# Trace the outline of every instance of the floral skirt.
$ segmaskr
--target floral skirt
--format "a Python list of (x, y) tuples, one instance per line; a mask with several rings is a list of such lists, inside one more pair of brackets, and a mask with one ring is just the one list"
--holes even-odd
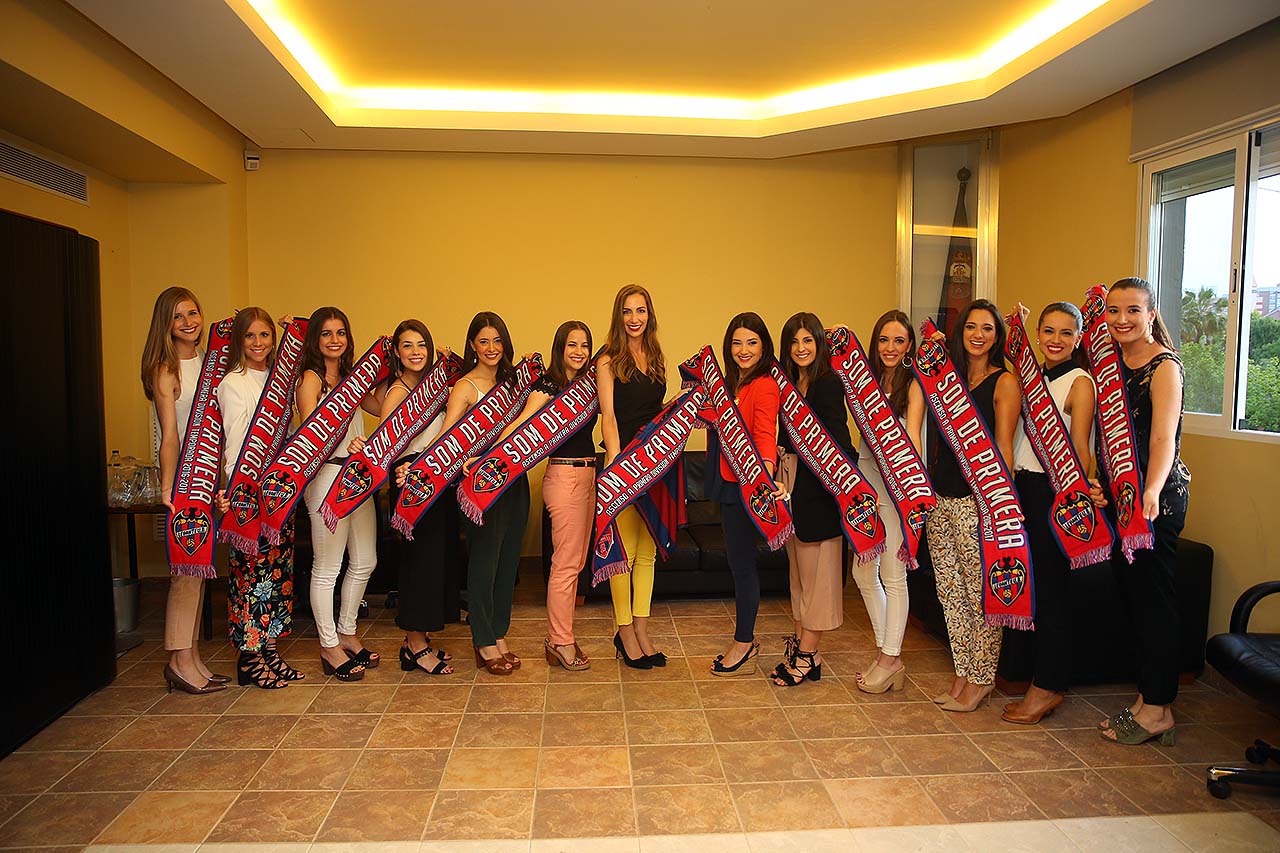
[(232, 644), (241, 651), (254, 652), (264, 650), (268, 640), (287, 635), (291, 630), (293, 596), (294, 523), (291, 517), (282, 528), (279, 545), (271, 546), (265, 538), (259, 539), (259, 554), (249, 554), (230, 547), (228, 599), (229, 634)]

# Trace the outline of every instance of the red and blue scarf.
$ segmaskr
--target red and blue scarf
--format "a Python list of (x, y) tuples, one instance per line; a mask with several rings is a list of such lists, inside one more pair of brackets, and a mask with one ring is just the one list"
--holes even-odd
[(984, 575), (983, 602), (986, 624), (1030, 631), (1034, 627), (1033, 588), (1030, 551), (1021, 507), (1007, 467), (989, 429), (977, 407), (964, 379), (955, 369), (942, 342), (929, 339), (938, 330), (927, 320), (922, 329), (922, 343), (913, 364), (927, 403), (942, 434), (953, 451), (965, 480), (973, 491), (979, 522), (979, 544)]
[(1020, 384), (1024, 431), (1055, 492), (1055, 497), (1049, 512), (1050, 526), (1060, 547), (1074, 570), (1108, 560), (1113, 544), (1113, 536), (1109, 525), (1093, 504), (1085, 471), (1074, 447), (1062, 413), (1053, 399), (1043, 372), (1033, 356), (1021, 315), (1016, 312), (1007, 317), (1008, 331), (1006, 350)]
[(780, 413), (782, 422), (798, 455), (837, 502), (844, 534), (857, 555), (858, 561), (864, 564), (876, 560), (885, 550), (885, 531), (878, 512), (878, 496), (858, 469), (856, 464), (835, 441), (800, 391), (775, 360), (771, 368), (771, 375), (780, 390)]
[(845, 387), (846, 401), (864, 443), (870, 450), (877, 464), (889, 498), (895, 504), (904, 538), (897, 556), (910, 570), (918, 567), (917, 555), (927, 516), (936, 505), (936, 497), (928, 478), (923, 461), (900, 421), (895, 415), (860, 343), (854, 334), (843, 327), (826, 332), (831, 354), (830, 365)]
[(453, 353), (439, 360), (369, 437), (360, 453), (352, 455), (344, 464), (340, 473), (331, 486), (321, 506), (320, 512), (327, 528), (333, 533), (341, 519), (349, 515), (374, 494), (387, 478), (389, 467), (420, 432), (425, 429), (445, 406), (450, 389), (461, 374), (462, 359)]
[[(704, 412), (700, 417), (717, 432), (721, 453), (738, 483), (743, 504), (749, 511), (749, 516), (772, 550), (781, 549), (794, 532), (789, 507), (772, 496), (777, 486), (765, 467), (758, 450), (726, 384), (711, 347), (707, 346), (681, 364), (680, 371), (687, 384), (701, 385), (705, 394)], [(717, 460), (709, 459), (707, 464), (717, 464)]]
[(215, 323), (210, 331), (208, 347), (194, 392), (191, 411), (179, 457), (171, 497), (173, 510), (168, 521), (166, 542), (170, 569), (173, 575), (214, 578), (215, 529), (211, 507), (221, 474), (222, 442), (222, 417), (215, 392), (225, 372), (228, 359), (232, 318)]
[(219, 540), (246, 554), (258, 554), (259, 546), (260, 477), (269, 462), (274, 459), (285, 439), (292, 416), (293, 394), (297, 379), (308, 320), (295, 318), (286, 328), (257, 405), (242, 447), (226, 489), (231, 510), (222, 520), (218, 533)]
[(685, 391), (651, 420), (599, 475), (596, 485), (595, 540), (592, 552), (593, 567), (592, 584), (597, 585), (613, 576), (630, 571), (630, 563), (616, 526), (616, 518), (629, 506), (635, 506), (663, 559), (667, 558), (674, 548), (678, 528), (687, 525), (684, 470), (681, 456), (692, 430), (703, 425), (700, 416), (705, 404), (705, 394), (699, 386)]
[(1144, 474), (1139, 468), (1132, 415), (1118, 346), (1111, 336), (1106, 321), (1106, 286), (1100, 284), (1088, 290), (1082, 310), (1085, 320), (1083, 341), (1093, 379), (1097, 388), (1096, 421), (1103, 466), (1116, 514), (1121, 548), (1129, 562), (1133, 563), (1135, 550), (1154, 548), (1153, 528), (1141, 511)]
[(368, 393), (387, 378), (394, 353), (391, 338), (383, 335), (353, 366), (342, 382), (320, 399), (316, 408), (284, 445), (274, 461), (264, 473), (260, 484), (262, 497), (261, 533), (271, 545), (278, 545), (281, 530), (306, 486), (329, 458), (345, 435), (351, 419), (359, 416), (361, 405)]
[(473, 405), (466, 415), (421, 453), (409, 470), (397, 504), (392, 514), (391, 525), (408, 539), (412, 539), (413, 530), (421, 516), (432, 506), (446, 488), (458, 475), (467, 460), (483, 452), (520, 413), (533, 385), (542, 375), (544, 370), (540, 353), (518, 363), (512, 378), (498, 384)]
[(588, 369), (545, 404), (503, 442), (492, 449), (463, 481), (458, 491), (459, 504), (463, 513), (478, 525), (483, 525), (483, 514), (505, 491), (510, 485), (549, 455), (592, 419), (598, 411), (598, 401), (596, 367), (593, 363)]

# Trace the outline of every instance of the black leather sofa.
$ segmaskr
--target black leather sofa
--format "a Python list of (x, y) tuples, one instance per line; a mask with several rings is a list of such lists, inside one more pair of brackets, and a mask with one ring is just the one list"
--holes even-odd
[[(1099, 684), (1136, 681), (1136, 659), (1125, 650), (1133, 650), (1131, 620), (1109, 564), (1100, 564), (1071, 572), (1071, 602), (1073, 625), (1072, 684)], [(1180, 640), (1180, 672), (1197, 677), (1204, 669), (1214, 551), (1207, 545), (1180, 538), (1177, 551), (1177, 590), (1181, 620)], [(921, 568), (908, 573), (910, 615), (919, 626), (945, 640), (947, 633), (926, 545), (921, 551)], [(1031, 681), (1035, 657), (1035, 632), (1006, 629), (997, 677), (1003, 684), (1020, 686)]]
[[(655, 597), (686, 597), (709, 596), (733, 597), (733, 583), (728, 565), (718, 503), (706, 500), (704, 490), (706, 451), (687, 451), (684, 455), (688, 526), (678, 531), (675, 550), (665, 561), (659, 555), (655, 578)], [(757, 544), (762, 594), (770, 595), (786, 594), (789, 590), (789, 564), (784, 548), (773, 553), (761, 537)], [(550, 517), (544, 506), (542, 513), (542, 562), (544, 577), (549, 573), (552, 550)], [(592, 599), (608, 596), (607, 583), (592, 588), (589, 568), (585, 566), (579, 577), (578, 593)]]

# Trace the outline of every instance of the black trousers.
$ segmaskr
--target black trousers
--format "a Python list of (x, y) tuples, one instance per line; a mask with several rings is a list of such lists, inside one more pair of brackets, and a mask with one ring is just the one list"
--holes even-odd
[(1176, 543), (1185, 522), (1185, 507), (1167, 515), (1163, 512), (1153, 524), (1155, 548), (1135, 551), (1135, 561), (1130, 565), (1117, 542), (1111, 558), (1111, 566), (1125, 599), (1130, 618), (1135, 630), (1135, 642), (1138, 655), (1138, 688), (1145, 704), (1168, 705), (1176, 698), (1178, 689), (1180, 616), (1176, 591)]
[(1065, 692), (1069, 685), (1071, 669), (1071, 639), (1070, 563), (1060, 548), (1051, 526), (1050, 515), (1055, 493), (1046, 474), (1019, 470), (1015, 476), (1015, 484), (1026, 518), (1025, 524), (1028, 535), (1033, 567), (1035, 622), (1034, 636), (1036, 653), (1033, 682), (1037, 687), (1054, 692)]
[(757, 543), (759, 533), (747, 513), (735, 484), (731, 484), (735, 487), (732, 500), (721, 500), (721, 518), (729, 566), (734, 580), (736, 615), (734, 641), (748, 644), (754, 640), (754, 630), (760, 602)]
[[(427, 633), (443, 630), (445, 624), (446, 572), (447, 555), (446, 536), (448, 513), (457, 513), (457, 507), (450, 499), (453, 495), (444, 494), (420, 517), (414, 528), (412, 541), (401, 539), (399, 543), (399, 600), (396, 623), (401, 630)], [(395, 506), (399, 496), (393, 475), (391, 479), (390, 506)]]

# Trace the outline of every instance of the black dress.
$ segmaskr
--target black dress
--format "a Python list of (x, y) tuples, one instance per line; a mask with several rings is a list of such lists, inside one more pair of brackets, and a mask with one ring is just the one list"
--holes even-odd
[[(796, 537), (802, 542), (819, 542), (843, 536), (839, 508), (835, 499), (801, 457), (797, 466), (794, 486), (791, 492), (791, 509)], [(853, 446), (848, 425), (843, 384), (837, 375), (828, 371), (812, 384), (804, 396), (809, 405), (835, 442), (856, 462), (859, 457)], [(790, 453), (796, 453), (783, 423), (778, 432), (780, 445)]]
[(619, 450), (625, 448), (641, 429), (660, 413), (666, 393), (666, 381), (657, 381), (636, 370), (628, 382), (622, 382), (615, 374), (613, 387), (614, 409), (619, 435)]

